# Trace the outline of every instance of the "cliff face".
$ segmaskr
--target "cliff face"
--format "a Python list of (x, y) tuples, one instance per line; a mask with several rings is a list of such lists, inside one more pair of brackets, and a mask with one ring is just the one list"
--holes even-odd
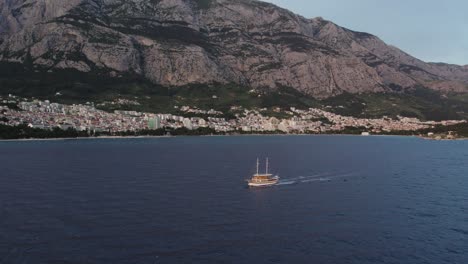
[(36, 71), (54, 71), (60, 69), (74, 69), (81, 72), (114, 76), (129, 74), (140, 76), (160, 85), (179, 86), (194, 83), (234, 83), (255, 88), (275, 89), (281, 86), (288, 86), (315, 97), (323, 98), (343, 93), (378, 92), (394, 90), (401, 91), (422, 86), (445, 92), (449, 91), (464, 92), (468, 90), (468, 68), (454, 65), (426, 63), (414, 58), (398, 49), (387, 45), (375, 36), (366, 33), (354, 32), (319, 18), (307, 19), (268, 3), (249, 0), (25, 0), (5, 0), (0, 3), (0, 61), (32, 63)]

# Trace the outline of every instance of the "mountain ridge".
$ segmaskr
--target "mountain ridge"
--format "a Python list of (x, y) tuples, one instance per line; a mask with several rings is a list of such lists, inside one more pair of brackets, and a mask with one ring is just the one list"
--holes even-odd
[(468, 89), (468, 66), (423, 62), (396, 48), (386, 44), (376, 36), (363, 32), (352, 31), (319, 17), (308, 19), (266, 2), (247, 0), (228, 1), (224, 0), (154, 0), (150, 1), (134, 0), (73, 0), (64, 2), (59, 0), (6, 0), (0, 6), (0, 61), (6, 63), (14, 62), (29, 66), (31, 70), (47, 73), (62, 70), (72, 70), (87, 74), (98, 73), (108, 77), (136, 76), (162, 86), (181, 86), (193, 84), (231, 83), (256, 89), (276, 90), (282, 87), (290, 87), (315, 98), (326, 98), (346, 93), (406, 92), (423, 86), (444, 93), (466, 93)]

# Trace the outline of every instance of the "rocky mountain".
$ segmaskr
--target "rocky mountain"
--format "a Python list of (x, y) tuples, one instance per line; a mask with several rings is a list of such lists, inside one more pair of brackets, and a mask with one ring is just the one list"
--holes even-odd
[(181, 86), (189, 84), (233, 83), (252, 88), (274, 90), (281, 87), (289, 87), (317, 98), (325, 98), (345, 93), (358, 93), (412, 90), (417, 87), (425, 87), (444, 92), (468, 92), (468, 66), (428, 63), (419, 60), (369, 34), (352, 31), (320, 18), (307, 19), (272, 4), (252, 0), (42, 0), (0, 0), (0, 61), (4, 63), (21, 63), (35, 72), (54, 72), (64, 70), (72, 70), (85, 74), (118, 78), (124, 76), (136, 76), (163, 86)]

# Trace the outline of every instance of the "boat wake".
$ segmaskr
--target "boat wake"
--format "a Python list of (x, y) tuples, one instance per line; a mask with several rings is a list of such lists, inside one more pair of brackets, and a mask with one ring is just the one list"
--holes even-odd
[(281, 180), (276, 184), (275, 184), (276, 186), (287, 185), (295, 184), (297, 182), (295, 181), (291, 181)]
[(298, 177), (281, 179), (276, 185), (277, 186), (288, 185), (304, 183), (319, 182), (328, 182), (339, 178), (343, 178), (355, 176), (358, 174), (355, 172), (351, 172), (343, 173), (345, 172), (341, 173), (324, 173), (308, 176), (300, 176)]

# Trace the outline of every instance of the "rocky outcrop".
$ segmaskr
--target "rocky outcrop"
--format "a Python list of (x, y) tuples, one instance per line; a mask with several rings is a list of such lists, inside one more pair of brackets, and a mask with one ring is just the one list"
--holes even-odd
[(427, 63), (414, 58), (398, 49), (387, 45), (375, 36), (346, 29), (320, 18), (307, 19), (268, 3), (250, 0), (47, 0), (5, 0), (0, 3), (0, 61), (23, 62), (30, 60), (37, 71), (51, 71), (66, 69), (116, 76), (130, 74), (141, 76), (157, 84), (168, 86), (179, 86), (194, 83), (235, 83), (255, 88), (275, 89), (282, 86), (291, 87), (309, 95), (322, 98), (346, 92), (352, 93), (394, 91), (403, 91), (419, 86), (425, 86), (436, 90), (462, 92), (467, 91), (468, 68), (454, 65)]

